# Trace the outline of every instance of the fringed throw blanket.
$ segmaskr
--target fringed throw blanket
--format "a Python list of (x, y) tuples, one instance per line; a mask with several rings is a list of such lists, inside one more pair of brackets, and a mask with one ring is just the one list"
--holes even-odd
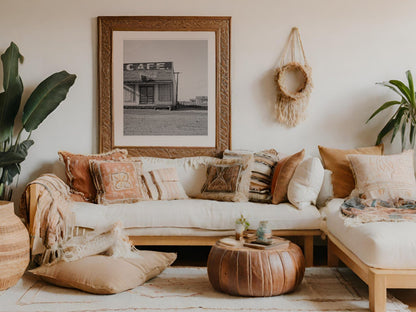
[[(34, 198), (34, 194), (30, 194), (30, 189), (28, 186), (21, 199), (20, 212), (20, 216), (26, 224), (29, 230), (31, 247), (32, 263), (36, 265), (52, 264), (58, 261), (63, 260), (68, 262), (80, 259), (89, 256), (97, 254), (103, 254), (115, 257), (134, 258), (139, 256), (138, 251), (131, 244), (127, 235), (123, 229), (121, 222), (118, 222), (106, 229), (98, 229), (94, 231), (81, 231), (82, 235), (79, 235), (79, 231), (75, 231), (75, 219), (71, 209), (71, 202), (69, 187), (59, 178), (52, 174), (45, 174), (27, 185), (36, 184), (40, 186), (36, 193), (37, 198)], [(36, 201), (34, 205), (29, 202)], [(78, 234), (73, 236), (74, 232)]]
[[(51, 174), (45, 174), (35, 180), (28, 185), (35, 184), (39, 186), (37, 192), (37, 198), (31, 197), (29, 186), (26, 189), (21, 200), (20, 211), (20, 215), (24, 220), (29, 230), (32, 259), (39, 264), (50, 263), (61, 257), (59, 253), (60, 247), (64, 241), (68, 240), (72, 237), (74, 222), (74, 216), (70, 207), (71, 200), (69, 187), (59, 178), (55, 175)], [(30, 205), (30, 201), (38, 201), (34, 204)]]
[(343, 215), (349, 218), (345, 220), (345, 225), (358, 225), (363, 223), (376, 222), (401, 222), (405, 221), (410, 222), (416, 222), (416, 200), (407, 200), (399, 199), (386, 201), (375, 199), (364, 199), (357, 197), (353, 197), (344, 201), (340, 208)]

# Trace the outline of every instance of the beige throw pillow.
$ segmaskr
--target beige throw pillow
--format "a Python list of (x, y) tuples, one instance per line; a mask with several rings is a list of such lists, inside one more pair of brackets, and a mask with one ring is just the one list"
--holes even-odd
[(416, 199), (416, 182), (414, 173), (413, 156), (413, 149), (400, 154), (380, 156), (366, 155), (347, 155), (350, 162), (351, 168), (354, 174), (356, 186), (355, 190), (351, 193), (351, 197), (360, 195), (368, 199), (377, 199), (386, 200), (399, 198), (408, 199)]
[(347, 160), (347, 155), (352, 154), (358, 154), (381, 155), (383, 154), (383, 144), (380, 145), (347, 150), (337, 149), (318, 146), (324, 167), (324, 168), (332, 171), (332, 178), (334, 197), (339, 198), (343, 198), (348, 196), (354, 188), (354, 178), (350, 168), (348, 158)]
[(253, 155), (245, 155), (234, 159), (222, 159), (216, 160), (214, 164), (208, 166), (207, 171), (207, 177), (204, 185), (202, 188), (199, 198), (223, 201), (230, 201), (239, 202), (248, 201), (248, 197), (250, 184), (251, 171), (251, 167), (253, 160)]
[(71, 262), (62, 261), (50, 266), (45, 265), (29, 271), (31, 273), (52, 284), (63, 287), (79, 289), (88, 292), (96, 294), (114, 294), (134, 288), (140, 285), (159, 274), (168, 266), (176, 260), (176, 254), (142, 250), (139, 258), (116, 258), (100, 255), (91, 256)]

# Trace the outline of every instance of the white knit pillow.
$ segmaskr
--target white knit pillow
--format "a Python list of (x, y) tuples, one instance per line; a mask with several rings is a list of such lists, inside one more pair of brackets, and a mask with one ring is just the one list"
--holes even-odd
[(289, 183), (288, 188), (288, 199), (290, 203), (291, 203), (299, 209), (302, 209), (306, 206), (310, 204), (316, 204), (316, 200), (320, 191), (322, 184), (324, 176), (324, 169), (319, 159), (315, 157), (309, 158), (300, 163), (296, 169), (292, 178)]

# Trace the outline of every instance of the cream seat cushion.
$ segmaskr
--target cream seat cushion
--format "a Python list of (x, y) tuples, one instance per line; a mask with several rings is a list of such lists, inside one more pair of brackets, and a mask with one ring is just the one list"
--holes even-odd
[(367, 223), (356, 226), (348, 226), (344, 225), (344, 218), (340, 213), (340, 206), (345, 199), (333, 199), (321, 210), (326, 219), (326, 229), (332, 234), (351, 251), (366, 264), (372, 267), (386, 269), (416, 269), (416, 224), (413, 222), (379, 222)]
[(271, 229), (319, 229), (321, 216), (316, 206), (308, 205), (299, 210), (289, 203), (284, 203), (277, 205), (248, 202), (221, 202), (213, 200), (193, 199), (186, 200), (156, 201), (145, 201), (129, 204), (100, 205), (88, 203), (74, 202), (72, 208), (75, 215), (75, 226), (90, 228), (104, 227), (120, 220), (126, 229), (137, 228), (162, 228), (166, 227), (207, 229), (208, 230), (233, 230), (235, 226), (234, 222), (242, 212), (249, 221), (253, 229), (257, 228), (259, 221), (268, 219)]

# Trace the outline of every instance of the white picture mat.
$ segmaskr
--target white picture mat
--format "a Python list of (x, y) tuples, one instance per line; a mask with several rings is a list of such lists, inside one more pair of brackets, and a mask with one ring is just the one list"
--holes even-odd
[[(215, 136), (216, 128), (216, 90), (215, 86), (216, 80), (215, 40), (215, 32), (183, 31), (113, 31), (113, 49), (112, 53), (113, 57), (112, 62), (113, 79), (112, 83), (113, 87), (113, 114), (114, 146), (160, 146), (195, 147), (215, 147), (216, 140)], [(123, 131), (124, 127), (123, 100), (123, 65), (124, 61), (123, 50), (123, 40), (208, 40), (208, 135), (200, 136), (143, 136), (125, 136)]]

